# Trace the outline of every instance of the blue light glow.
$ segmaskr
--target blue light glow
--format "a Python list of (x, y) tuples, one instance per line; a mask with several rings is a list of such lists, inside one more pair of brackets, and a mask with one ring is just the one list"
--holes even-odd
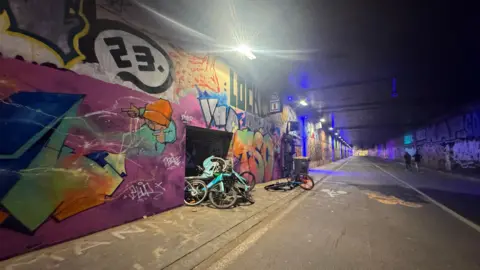
[(361, 175), (361, 173), (349, 171), (350, 172), (339, 170), (341, 171), (336, 171), (323, 169), (315, 168), (310, 168), (309, 171), (309, 173), (313, 174), (326, 175), (330, 175), (349, 176), (354, 176)]
[(300, 117), (301, 121), (301, 128), (302, 128), (301, 132), (302, 148), (302, 154), (305, 158), (307, 155), (307, 139), (306, 132), (305, 128), (306, 128), (305, 124), (306, 116), (302, 116)]
[(398, 95), (396, 87), (396, 78), (393, 78), (392, 81), (392, 91), (391, 96), (393, 97), (397, 97)]
[(300, 87), (304, 89), (308, 89), (310, 85), (308, 75), (306, 73), (302, 73), (300, 76), (299, 81), (300, 81), (299, 83)]

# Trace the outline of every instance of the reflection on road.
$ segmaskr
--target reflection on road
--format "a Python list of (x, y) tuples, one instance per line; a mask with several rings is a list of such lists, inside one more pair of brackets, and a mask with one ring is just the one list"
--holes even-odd
[(394, 196), (388, 196), (373, 192), (365, 192), (366, 195), (371, 199), (373, 199), (379, 202), (384, 204), (397, 205), (401, 205), (409, 207), (418, 208), (422, 207), (422, 205), (417, 203), (409, 202), (405, 201)]

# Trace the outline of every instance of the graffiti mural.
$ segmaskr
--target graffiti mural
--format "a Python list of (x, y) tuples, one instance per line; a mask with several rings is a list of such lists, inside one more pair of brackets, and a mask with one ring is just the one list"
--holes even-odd
[(0, 48), (4, 56), (13, 58), (20, 56), (26, 59), (30, 62), (45, 63), (49, 63), (68, 68), (84, 60), (84, 56), (79, 49), (79, 39), (85, 36), (88, 32), (90, 26), (87, 18), (84, 13), (84, 0), (78, 0), (54, 1), (55, 0), (12, 1), (2, 0), (0, 3), (0, 40), (2, 40)]
[(320, 140), (319, 135), (317, 131), (319, 131), (318, 128), (322, 128), (317, 126), (317, 127), (312, 123), (307, 123), (306, 128), (307, 128), (306, 132), (307, 138), (307, 148), (308, 146), (307, 154), (310, 158), (311, 162), (310, 163), (312, 167), (318, 166), (322, 164), (322, 153)]
[(322, 164), (326, 164), (331, 162), (332, 160), (332, 153), (331, 140), (331, 136), (328, 134), (323, 130), (319, 130), (319, 135), (322, 154), (322, 158), (323, 162)]
[[(141, 148), (144, 154), (148, 154), (153, 155), (162, 154), (167, 143), (174, 143), (176, 139), (176, 127), (175, 123), (172, 119), (172, 108), (170, 102), (163, 99), (159, 99), (143, 107), (139, 108), (132, 104), (129, 108), (123, 108), (121, 111), (127, 113), (130, 118), (143, 119), (144, 123), (133, 134), (129, 134), (123, 137), (124, 142), (128, 140), (131, 145), (137, 145), (131, 149)], [(136, 139), (138, 143), (135, 142)]]
[[(0, 191), (1, 205), (10, 216), (4, 222), (18, 223), (30, 231), (36, 230), (45, 220), (51, 216), (60, 221), (85, 210), (103, 203), (107, 196), (111, 196), (116, 189), (121, 184), (126, 173), (124, 166), (124, 156), (105, 152), (94, 152), (88, 155), (77, 153), (63, 144), (71, 123), (64, 118), (75, 116), (79, 104), (83, 99), (82, 95), (52, 93), (24, 92), (18, 92), (8, 97), (8, 103), (0, 103), (0, 110), (3, 115), (8, 115), (11, 121), (2, 121), (2, 130), (14, 132), (18, 135), (3, 132), (0, 136), (1, 146), (1, 167), (2, 183)], [(52, 197), (53, 189), (57, 195)], [(30, 193), (36, 189), (34, 196)], [(31, 113), (39, 110), (42, 113)], [(61, 179), (70, 179), (62, 182)]]
[(308, 150), (306, 154), (310, 157), (312, 166), (318, 166), (326, 164), (346, 157), (349, 155), (345, 148), (338, 140), (334, 138), (332, 140), (332, 135), (322, 129), (321, 123), (314, 124), (312, 123), (306, 123), (307, 145)]
[(226, 94), (210, 93), (200, 90), (197, 85), (198, 97), (201, 109), (205, 122), (207, 128), (216, 128), (230, 132), (234, 132), (241, 127), (240, 122), (244, 120), (243, 112), (238, 114), (237, 113), (234, 108), (228, 105), (227, 98)]
[(228, 97), (225, 93), (218, 93), (211, 91), (202, 90), (196, 85), (198, 96), (198, 100), (204, 121), (204, 126), (207, 128), (222, 130), (234, 133), (229, 151), (238, 162), (236, 168), (239, 172), (250, 171), (256, 176), (257, 182), (262, 182), (272, 180), (280, 174), (280, 140), (281, 132), (279, 127), (276, 127), (273, 120), (260, 117), (231, 106), (227, 103)]
[(472, 169), (479, 168), (480, 164), (479, 147), (478, 141), (480, 138), (480, 122), (477, 110), (473, 110), (465, 114), (449, 118), (428, 126), (415, 132), (415, 140), (417, 147), (424, 157), (426, 163), (432, 167), (445, 170)]
[(102, 68), (114, 73), (118, 77), (124, 81), (129, 82), (145, 92), (152, 94), (159, 94), (164, 92), (169, 89), (173, 82), (173, 74), (174, 70), (172, 61), (165, 50), (149, 37), (141, 32), (125, 24), (110, 20), (101, 19), (97, 19), (89, 32), (88, 36), (82, 39), (82, 48), (94, 48), (94, 50), (85, 49), (86, 61), (90, 63), (98, 63)]
[[(104, 83), (87, 77), (29, 64), (21, 61), (0, 59), (0, 77), (9, 78), (9, 83), (1, 85), (2, 101), (0, 105), (0, 124), (2, 128), (0, 143), (0, 237), (13, 245), (0, 247), (0, 257), (4, 258), (27, 250), (36, 240), (36, 235), (42, 235), (42, 246), (61, 241), (65, 237), (79, 236), (116, 225), (120, 222), (140, 218), (144, 215), (157, 213), (182, 204), (183, 198), (179, 195), (182, 188), (183, 159), (176, 158), (182, 150), (183, 136), (177, 129), (177, 123), (181, 123), (180, 116), (175, 114), (175, 106), (165, 99), (155, 99), (145, 94), (122, 87)], [(150, 179), (154, 175), (152, 182), (141, 181), (137, 179)], [(58, 234), (59, 230), (67, 230), (73, 232)], [(88, 226), (84, 226), (82, 220), (87, 217)], [(108, 211), (108, 209), (124, 209), (120, 211)], [(138, 202), (147, 203), (147, 208)]]
[[(191, 89), (195, 89), (195, 85), (202, 89), (212, 91), (217, 93), (223, 91), (229, 79), (227, 74), (223, 74), (222, 72), (217, 72), (218, 69), (222, 70), (222, 63), (217, 61), (214, 57), (208, 55), (200, 56), (190, 54), (179, 48), (171, 45), (173, 49), (169, 54), (175, 66), (175, 96), (181, 97), (187, 95), (183, 92)], [(225, 83), (221, 88), (220, 81)], [(224, 70), (228, 70), (225, 66)]]
[(239, 172), (248, 170), (255, 174), (258, 183), (281, 177), (281, 141), (288, 121), (297, 121), (294, 109), (284, 105), (282, 112), (263, 117), (268, 109), (268, 104), (253, 82), (241, 76), (219, 59), (208, 55), (187, 53), (177, 46), (133, 27), (113, 11), (98, 8), (94, 0), (22, 0), (16, 1), (0, 0), (0, 125), (2, 129), (0, 142), (0, 239), (10, 244), (0, 246), (0, 259), (89, 234), (146, 216), (159, 213), (183, 204), (183, 180), (187, 160), (185, 151), (186, 125), (225, 131), (233, 133), (228, 153), (237, 161), (236, 168)]
[(410, 134), (398, 139), (388, 141), (386, 145), (386, 156), (390, 159), (396, 159), (401, 160), (404, 152), (408, 152), (413, 155), (417, 149), (422, 156), (424, 165), (436, 169), (451, 171), (458, 171), (473, 172), (477, 171), (480, 167), (479, 143), (480, 137), (480, 120), (478, 114), (478, 108), (472, 107), (466, 113), (441, 120), (419, 129)]

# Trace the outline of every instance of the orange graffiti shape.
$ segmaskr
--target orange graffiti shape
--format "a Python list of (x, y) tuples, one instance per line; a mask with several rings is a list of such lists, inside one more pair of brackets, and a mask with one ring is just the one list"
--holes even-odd
[(79, 162), (82, 157), (82, 153), (80, 152), (69, 157), (64, 160), (63, 165), (66, 170), (74, 170), (77, 174), (72, 175), (72, 178), (77, 177), (79, 179), (83, 179), (84, 183), (81, 187), (75, 186), (64, 192), (62, 203), (57, 208), (53, 214), (53, 216), (56, 220), (60, 221), (86, 210), (104, 203), (107, 199), (106, 196), (111, 194), (116, 184), (114, 179), (105, 174), (95, 172), (95, 171), (84, 168), (84, 163)]
[(0, 211), (0, 224), (4, 222), (9, 216), (9, 214), (1, 210)]
[(169, 101), (162, 99), (160, 99), (156, 101), (147, 105), (146, 108), (144, 115), (144, 118), (152, 121), (166, 127), (170, 124), (173, 111), (171, 105)]

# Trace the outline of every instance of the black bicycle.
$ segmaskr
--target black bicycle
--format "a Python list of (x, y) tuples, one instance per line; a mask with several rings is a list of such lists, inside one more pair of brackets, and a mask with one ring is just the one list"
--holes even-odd
[(264, 186), (265, 190), (270, 191), (280, 190), (284, 191), (291, 190), (299, 186), (305, 190), (309, 190), (313, 189), (315, 184), (311, 176), (308, 175), (309, 162), (309, 158), (305, 157), (295, 157), (294, 160), (294, 168), (291, 173), (291, 178), (286, 182), (278, 182), (270, 185)]

